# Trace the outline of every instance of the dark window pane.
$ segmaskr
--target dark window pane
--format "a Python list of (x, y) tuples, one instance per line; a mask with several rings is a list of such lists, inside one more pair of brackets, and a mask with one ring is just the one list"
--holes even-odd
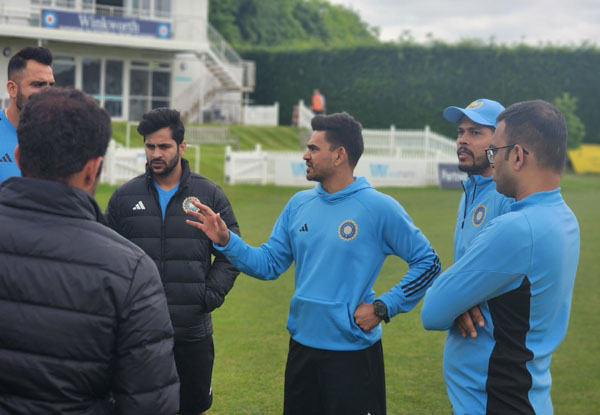
[(149, 72), (145, 70), (138, 70), (132, 69), (130, 72), (130, 95), (145, 96), (150, 95), (149, 86)]
[(100, 93), (100, 60), (84, 58), (82, 65), (83, 87), (83, 91), (89, 94), (94, 95)]
[(152, 97), (170, 97), (170, 82), (171, 74), (168, 72), (152, 72)]
[(55, 80), (56, 86), (65, 87), (75, 87), (75, 67), (73, 64), (69, 64), (55, 63), (52, 67), (53, 73)]
[(106, 100), (105, 103), (105, 108), (111, 117), (121, 117), (122, 115), (122, 102), (120, 101), (112, 101)]
[(123, 93), (123, 84), (122, 80), (123, 76), (123, 61), (116, 61), (106, 60), (105, 89), (105, 94), (115, 95), (120, 97)]

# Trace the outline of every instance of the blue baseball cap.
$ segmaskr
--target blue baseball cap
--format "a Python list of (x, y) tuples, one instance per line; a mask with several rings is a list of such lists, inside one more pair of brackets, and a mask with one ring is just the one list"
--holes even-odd
[(478, 124), (495, 127), (497, 126), (496, 117), (506, 108), (496, 101), (485, 99), (477, 99), (471, 103), (465, 108), (461, 108), (454, 106), (447, 107), (443, 112), (444, 118), (451, 122), (458, 123), (464, 115), (465, 116), (474, 122)]

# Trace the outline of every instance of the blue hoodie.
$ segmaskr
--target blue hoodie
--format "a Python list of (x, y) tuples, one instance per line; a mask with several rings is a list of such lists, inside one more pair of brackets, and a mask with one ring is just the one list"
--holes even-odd
[(479, 305), (485, 319), (485, 327), (477, 329), (478, 337), (462, 339), (461, 347), (446, 349), (444, 369), (449, 397), (456, 415), (532, 413), (548, 415), (553, 413), (550, 391), (551, 384), (550, 367), (551, 356), (566, 334), (580, 246), (579, 227), (575, 216), (562, 199), (559, 188), (552, 191), (535, 193), (513, 204), (510, 212), (493, 219), (475, 238), (461, 258), (435, 280), (425, 297), (421, 314), (424, 327), (430, 330), (446, 330), (453, 326), (456, 318), (475, 305)]
[(248, 245), (232, 232), (227, 247), (218, 247), (236, 267), (246, 274), (265, 280), (276, 279), (295, 261), (295, 292), (291, 302), (287, 327), (293, 339), (306, 346), (328, 350), (359, 350), (369, 347), (381, 338), (381, 324), (367, 333), (355, 324), (353, 314), (360, 302), (372, 303), (376, 298), (372, 287), (387, 256), (393, 254), (405, 259), (410, 268), (398, 284), (378, 299), (386, 304), (390, 316), (409, 311), (416, 305), (441, 269), (438, 257), (428, 241), (396, 200), (373, 189), (362, 176), (339, 192), (329, 194), (319, 184), (313, 189), (299, 192), (290, 199), (277, 221), (268, 242), (256, 248)]

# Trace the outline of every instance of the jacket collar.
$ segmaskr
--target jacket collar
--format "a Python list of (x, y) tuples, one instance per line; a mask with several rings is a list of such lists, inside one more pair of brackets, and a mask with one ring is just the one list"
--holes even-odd
[(56, 181), (25, 177), (13, 177), (6, 180), (0, 187), (0, 204), (12, 207), (21, 210), (52, 214), (60, 216), (90, 220), (105, 223), (103, 214), (94, 198), (85, 191)]
[(470, 176), (462, 182), (465, 189), (472, 187), (476, 185), (478, 187), (483, 187), (493, 183), (493, 177), (491, 174), (489, 177), (485, 177), (480, 175), (474, 175)]

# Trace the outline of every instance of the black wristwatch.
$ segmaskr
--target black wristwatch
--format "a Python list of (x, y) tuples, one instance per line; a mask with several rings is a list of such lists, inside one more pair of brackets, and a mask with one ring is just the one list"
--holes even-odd
[(388, 315), (388, 311), (386, 305), (382, 301), (378, 300), (377, 300), (373, 303), (374, 307), (374, 311), (375, 315), (379, 317), (386, 323), (387, 323), (391, 320), (390, 319)]

